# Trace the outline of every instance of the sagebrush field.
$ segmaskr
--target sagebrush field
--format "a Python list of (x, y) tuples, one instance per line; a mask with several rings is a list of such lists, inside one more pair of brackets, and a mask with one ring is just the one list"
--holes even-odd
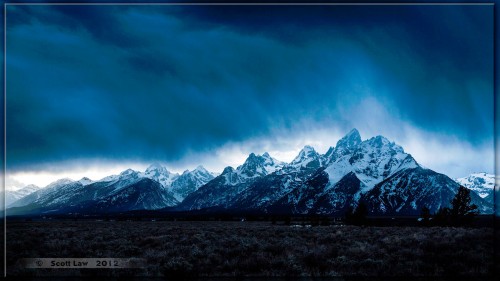
[[(492, 276), (494, 264), (493, 228), (413, 227), (367, 227), (332, 225), (311, 227), (276, 224), (269, 222), (202, 222), (132, 221), (63, 221), (59, 222), (7, 222), (7, 274), (17, 276), (84, 276), (93, 275), (120, 276), (127, 275), (164, 277), (257, 276), (457, 276)], [(76, 258), (98, 258), (102, 257), (123, 258), (136, 257), (146, 259), (147, 267), (139, 269), (26, 269), (20, 267), (17, 261), (22, 258), (37, 258), (41, 257)]]

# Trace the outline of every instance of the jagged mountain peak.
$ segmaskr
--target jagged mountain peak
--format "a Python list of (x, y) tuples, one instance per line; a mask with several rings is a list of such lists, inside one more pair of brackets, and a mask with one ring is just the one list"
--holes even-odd
[(120, 175), (120, 177), (124, 177), (133, 175), (138, 174), (138, 172), (134, 170), (129, 168), (130, 169), (126, 169), (126, 170), (121, 172)]
[(298, 158), (300, 155), (311, 156), (316, 155), (317, 152), (316, 151), (313, 147), (309, 145), (305, 145), (301, 150), (299, 153)]
[(383, 149), (388, 149), (393, 151), (397, 153), (405, 153), (403, 148), (399, 145), (394, 142), (389, 140), (385, 137), (380, 135), (373, 137), (361, 143), (361, 147), (362, 146), (366, 148), (373, 148), (378, 150)]
[(145, 176), (141, 173), (132, 169), (127, 169), (119, 174), (116, 178), (112, 176), (107, 179), (111, 182), (119, 183), (118, 184), (117, 186), (123, 186), (127, 184), (135, 182), (139, 180)]
[(152, 164), (145, 170), (144, 174), (146, 177), (154, 179), (159, 177), (161, 176), (168, 177), (166, 178), (170, 177), (176, 174), (171, 173), (166, 167), (161, 164), (157, 162), (156, 162)]
[(213, 173), (210, 172), (201, 165), (199, 165), (193, 170), (189, 172), (188, 170), (188, 174), (190, 174), (194, 177), (203, 178), (207, 179), (210, 178), (211, 179), (215, 177)]
[(305, 169), (309, 169), (318, 168), (321, 166), (320, 156), (313, 147), (309, 145), (305, 145), (294, 159), (286, 167), (286, 171), (297, 171)]
[(381, 146), (384, 145), (388, 145), (392, 143), (385, 137), (381, 135), (377, 135), (367, 140), (366, 142), (371, 143), (375, 145)]
[(207, 171), (209, 170), (206, 170), (204, 166), (200, 165), (198, 165), (193, 171), (210, 173)]
[(225, 168), (224, 169), (221, 175), (225, 175), (231, 173), (235, 172), (234, 171), (234, 168), (230, 166), (228, 166)]
[(254, 153), (250, 153), (249, 156), (243, 164), (237, 168), (238, 173), (244, 177), (249, 177), (251, 178), (259, 176), (263, 176), (273, 172), (283, 163), (274, 159), (266, 152), (261, 156)]
[(292, 160), (291, 164), (299, 164), (303, 162), (305, 160), (309, 158), (315, 159), (315, 158), (319, 157), (319, 155), (312, 146), (308, 145), (305, 145), (300, 151), (298, 155)]
[(361, 137), (358, 130), (354, 128), (342, 138), (338, 141), (335, 147), (330, 147), (323, 157), (322, 161), (325, 166), (329, 165), (331, 163), (336, 161), (343, 156), (350, 154), (362, 143)]
[(179, 176), (178, 174), (174, 174), (169, 171), (168, 171), (166, 167), (157, 162), (155, 162), (149, 166), (141, 176), (152, 179), (158, 182), (165, 188), (166, 188), (170, 187), (173, 181)]
[(352, 148), (358, 145), (362, 142), (360, 134), (358, 130), (354, 128), (342, 138), (337, 142), (336, 147), (337, 149), (341, 148), (348, 149)]
[(190, 171), (188, 170), (184, 171), (182, 175), (177, 178), (172, 182), (171, 187), (175, 198), (180, 202), (190, 194), (213, 179), (214, 179), (214, 175), (205, 169), (203, 166), (199, 165), (194, 170)]
[(194, 173), (210, 173), (202, 166), (200, 165), (195, 168), (196, 169), (191, 170), (187, 169), (183, 171), (182, 175), (184, 175)]
[(376, 184), (398, 171), (402, 169), (420, 167), (410, 154), (405, 153), (402, 147), (382, 136), (376, 136), (362, 142), (348, 149), (344, 147), (337, 146), (334, 154), (331, 158), (326, 171), (329, 175), (330, 185), (334, 184), (338, 181), (345, 175), (351, 171), (355, 173), (362, 183), (364, 192), (370, 189)]
[(315, 150), (312, 146), (308, 145), (304, 145), (303, 149), (302, 150), (307, 152), (310, 151), (315, 151)]

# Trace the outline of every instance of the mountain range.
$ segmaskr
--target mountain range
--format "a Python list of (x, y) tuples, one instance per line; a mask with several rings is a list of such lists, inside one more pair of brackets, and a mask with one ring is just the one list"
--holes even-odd
[(482, 213), (493, 213), (493, 176), (483, 173), (477, 173), (455, 180), (422, 166), (400, 146), (380, 135), (363, 141), (358, 131), (354, 128), (324, 154), (319, 154), (312, 146), (305, 146), (290, 163), (284, 163), (270, 156), (267, 152), (260, 155), (251, 153), (243, 164), (235, 168), (227, 166), (219, 176), (199, 166), (191, 172), (187, 170), (180, 175), (172, 173), (160, 164), (152, 164), (144, 173), (129, 169), (117, 175), (110, 176), (95, 182), (87, 178), (76, 181), (66, 179), (60, 180), (44, 188), (29, 186), (12, 195), (8, 206), (7, 214), (74, 213), (103, 213), (142, 210), (196, 211), (211, 210), (238, 211), (255, 211), (267, 213), (321, 214), (330, 215), (343, 215), (349, 208), (354, 208), (362, 201), (366, 203), (371, 214), (382, 215), (418, 215), (424, 206), (435, 212), (442, 207), (447, 207), (461, 185), (471, 189), (471, 198)]

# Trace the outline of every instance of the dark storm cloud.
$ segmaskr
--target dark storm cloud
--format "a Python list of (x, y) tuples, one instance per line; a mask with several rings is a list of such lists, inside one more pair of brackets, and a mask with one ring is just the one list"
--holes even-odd
[(402, 118), (421, 128), (453, 134), (474, 144), (492, 137), (492, 39), (492, 9), (488, 7), (245, 7), (71, 6), (7, 6), (7, 144), (9, 168), (21, 170), (32, 164), (79, 158), (137, 159), (146, 161), (178, 159), (188, 152), (210, 150), (228, 141), (239, 141), (268, 134), (275, 127), (293, 128), (294, 123), (304, 118), (320, 123), (333, 119), (343, 120), (349, 127), (349, 116), (340, 116), (337, 109), (350, 107), (373, 95)]
[(317, 6), (300, 9), (296, 7), (249, 7), (244, 9), (232, 6), (221, 8), (196, 7), (193, 13), (185, 13), (201, 25), (205, 22), (227, 26), (256, 35), (264, 34), (291, 44), (302, 44), (311, 40), (316, 41), (320, 35), (324, 43), (339, 37), (354, 41), (366, 54), (378, 69), (377, 81), (370, 82), (374, 89), (387, 89), (388, 95), (377, 93), (379, 97), (383, 96), (394, 109), (398, 110), (403, 117), (419, 126), (436, 131), (448, 131), (475, 143), (483, 142), (485, 136), (491, 138), (493, 122), (493, 6), (365, 6), (329, 7)]

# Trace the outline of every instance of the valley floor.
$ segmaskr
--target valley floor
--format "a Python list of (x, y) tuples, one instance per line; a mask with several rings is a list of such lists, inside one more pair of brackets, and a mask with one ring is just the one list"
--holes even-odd
[[(449, 276), (492, 277), (494, 269), (494, 228), (410, 227), (364, 227), (335, 225), (310, 227), (278, 224), (267, 222), (201, 222), (131, 221), (79, 221), (35, 222), (7, 222), (7, 276), (126, 276), (167, 277), (262, 276), (268, 277), (287, 276), (415, 276), (430, 277)], [(20, 267), (18, 260), (24, 258), (127, 258), (134, 257), (144, 259), (146, 263), (145, 268), (135, 269), (26, 269)]]

